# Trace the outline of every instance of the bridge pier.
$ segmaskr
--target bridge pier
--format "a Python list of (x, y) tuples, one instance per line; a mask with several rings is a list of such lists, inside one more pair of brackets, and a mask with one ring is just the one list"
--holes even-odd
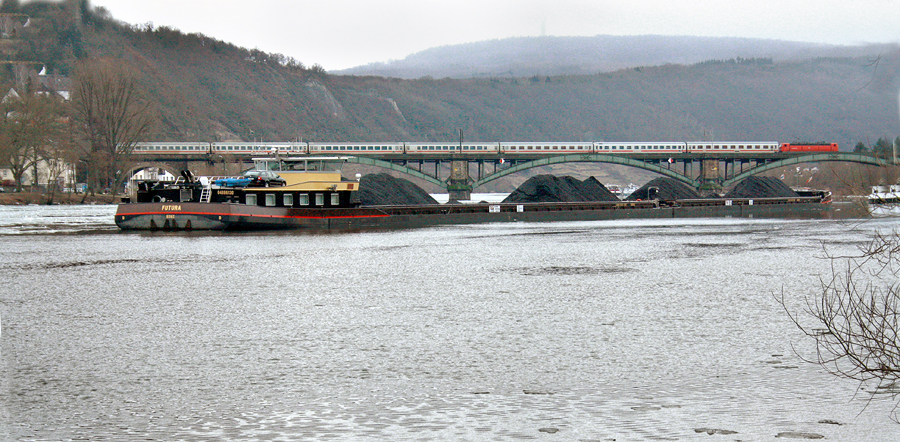
[(721, 183), (721, 179), (719, 171), (720, 161), (719, 159), (703, 159), (700, 163), (700, 185), (699, 190), (702, 195), (715, 193), (722, 189)]
[(470, 200), (473, 188), (470, 182), (468, 171), (468, 160), (451, 160), (451, 171), (447, 186), (450, 202), (464, 200)]

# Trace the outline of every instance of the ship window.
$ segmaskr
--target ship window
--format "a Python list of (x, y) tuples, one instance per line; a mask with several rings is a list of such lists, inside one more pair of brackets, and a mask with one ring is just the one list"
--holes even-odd
[(275, 206), (276, 204), (276, 195), (274, 194), (266, 194), (265, 197), (265, 205), (268, 206)]
[(337, 193), (332, 193), (330, 197), (330, 205), (333, 206), (339, 206), (340, 204), (340, 195)]
[(323, 206), (324, 204), (324, 194), (320, 193), (316, 193), (315, 196), (315, 205), (319, 206)]
[(287, 193), (286, 192), (283, 196), (283, 205), (286, 207), (292, 207), (293, 205), (293, 194)]
[(254, 206), (257, 205), (257, 195), (255, 194), (246, 194), (245, 198), (246, 205)]
[(299, 194), (298, 197), (298, 205), (301, 206), (308, 206), (309, 204), (309, 194)]

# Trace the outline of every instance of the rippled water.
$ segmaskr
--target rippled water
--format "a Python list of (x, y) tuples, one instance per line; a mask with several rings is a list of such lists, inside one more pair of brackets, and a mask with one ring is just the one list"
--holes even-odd
[[(819, 275), (830, 272), (822, 251), (847, 252), (866, 239), (871, 229), (891, 229), (892, 219), (866, 222), (721, 219), (499, 224), (356, 233), (135, 234), (115, 232), (111, 205), (85, 208), (0, 208), (0, 237), (7, 259), (2, 262), (0, 361), (0, 438), (7, 440), (552, 440), (556, 441), (661, 440), (770, 440), (778, 434), (819, 434), (830, 440), (863, 441), (898, 440), (900, 426), (888, 420), (892, 402), (880, 399), (867, 406), (855, 383), (832, 378), (793, 355), (811, 350), (773, 297), (783, 291), (792, 306), (814, 293)], [(22, 222), (16, 234), (16, 218), (50, 220)], [(82, 235), (36, 234), (56, 230)]]
[(33, 205), (11, 205), (9, 206), (0, 206), (0, 235), (60, 234), (75, 233), (82, 233), (94, 231), (117, 231), (113, 219), (116, 209), (116, 205), (61, 205), (55, 206)]

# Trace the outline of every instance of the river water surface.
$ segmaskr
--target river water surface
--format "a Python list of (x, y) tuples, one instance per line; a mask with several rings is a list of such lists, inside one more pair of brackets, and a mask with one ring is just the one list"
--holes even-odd
[(894, 402), (880, 398), (866, 405), (868, 391), (801, 361), (792, 349), (811, 356), (811, 348), (774, 298), (782, 293), (796, 310), (832, 269), (823, 252), (850, 253), (876, 229), (891, 230), (895, 220), (865, 221), (709, 219), (493, 224), (347, 233), (120, 233), (112, 223), (113, 206), (61, 207), (0, 207), (0, 244), (4, 253), (0, 291), (0, 439), (20, 441), (75, 440), (241, 441), (344, 440), (500, 441), (773, 440), (776, 436), (847, 441), (900, 440), (900, 426), (888, 419)]

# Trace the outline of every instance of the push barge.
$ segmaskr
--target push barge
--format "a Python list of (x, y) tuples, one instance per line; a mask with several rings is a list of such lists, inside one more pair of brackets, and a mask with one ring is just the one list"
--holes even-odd
[(343, 179), (339, 170), (328, 170), (339, 158), (287, 160), (256, 160), (256, 170), (277, 170), (279, 183), (257, 180), (244, 181), (241, 177), (194, 177), (185, 172), (175, 183), (140, 182), (135, 201), (128, 200), (118, 205), (114, 221), (121, 230), (245, 230), (290, 229), (345, 230), (376, 228), (400, 228), (447, 224), (472, 224), (476, 223), (599, 220), (641, 218), (734, 217), (827, 218), (832, 208), (819, 196), (788, 198), (673, 200), (560, 203), (492, 203), (390, 206), (360, 206), (354, 197), (360, 186), (357, 181)]

